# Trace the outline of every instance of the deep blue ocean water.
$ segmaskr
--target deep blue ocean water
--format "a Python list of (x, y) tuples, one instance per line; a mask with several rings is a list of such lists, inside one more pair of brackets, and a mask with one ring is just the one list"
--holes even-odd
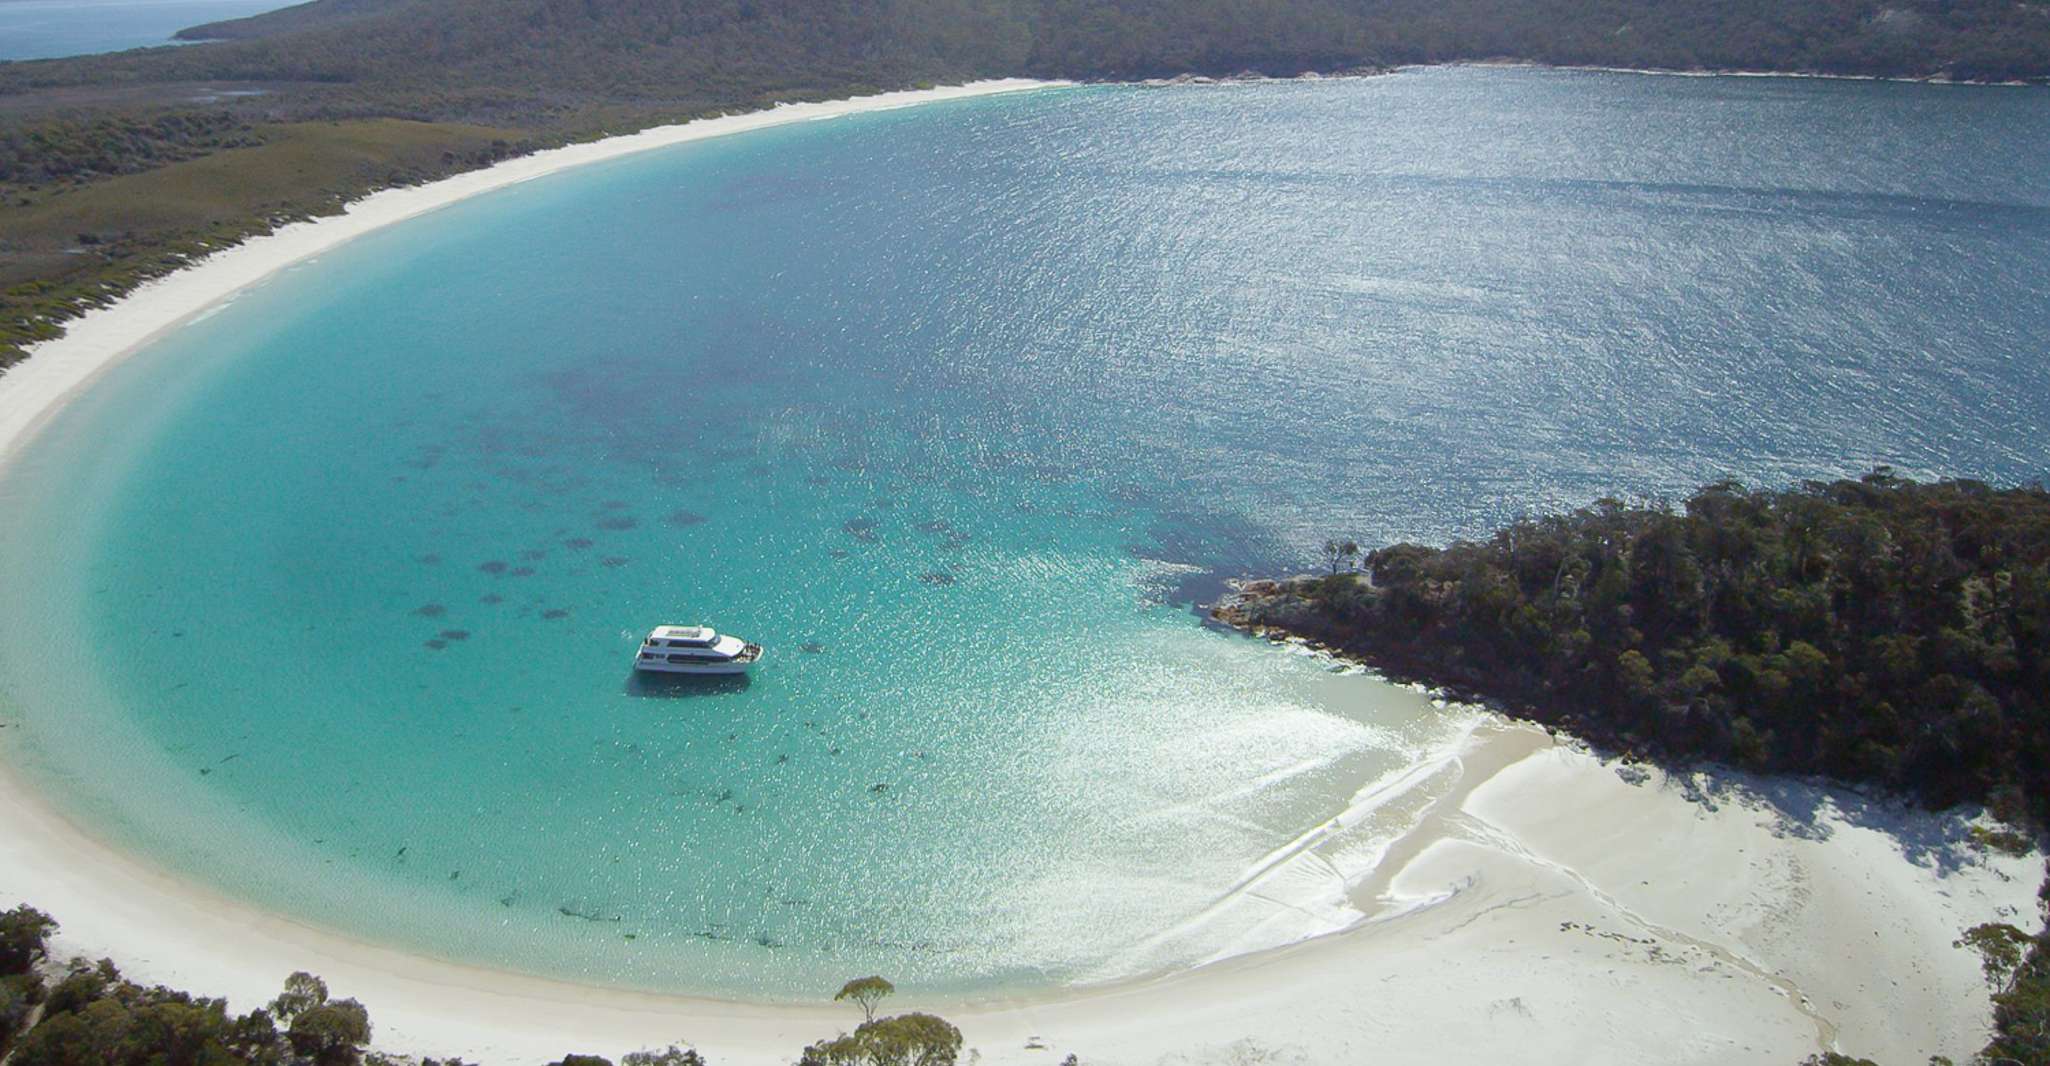
[(170, 44), (178, 30), (217, 21), (245, 17), (290, 5), (282, 0), (0, 0), (0, 61), (50, 58)]
[[(305, 264), (153, 346), (65, 411), (0, 483), (0, 705), (12, 757), (69, 809), (125, 845), (249, 899), (350, 933), (462, 960), (600, 982), (749, 996), (811, 997), (860, 972), (957, 992), (1073, 981), (1172, 967), (1298, 935), (1334, 884), (1239, 885), (1244, 872), (1467, 726), (1416, 695), (1205, 627), (1191, 607), (1227, 575), (1302, 569), (1326, 536), (1441, 540), (1605, 495), (1673, 495), (1724, 476), (1772, 486), (1889, 463), (1907, 474), (2039, 480), (2050, 449), (2050, 110), (2033, 90), (1449, 68), (1360, 80), (1184, 88), (1086, 87), (937, 105), (775, 129), (609, 162), (474, 199)], [(653, 687), (628, 676), (636, 640), (651, 624), (706, 621), (769, 646), (748, 682)], [(1362, 830), (1350, 855), (1368, 864), (1395, 814)]]

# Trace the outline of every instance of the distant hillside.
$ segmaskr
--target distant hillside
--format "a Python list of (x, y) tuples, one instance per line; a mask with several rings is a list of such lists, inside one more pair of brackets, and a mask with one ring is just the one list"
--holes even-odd
[(1100, 79), (1251, 72), (1280, 75), (1474, 59), (1679, 69), (1736, 69), (1993, 80), (2050, 80), (2050, 0), (1204, 0), (319, 0), (185, 32), (207, 44), (0, 65), (0, 368), (69, 319), (198, 254), (288, 219), (336, 210), (343, 201), (382, 186), (437, 177), (552, 144), (777, 103), (1006, 75)]
[[(1727, 0), (1709, 4), (1653, 0), (1213, 0), (898, 0), (894, 2), (689, 4), (678, 0), (593, 0), (589, 3), (508, 3), (502, 31), (461, 42), (474, 46), (522, 42), (524, 25), (569, 35), (593, 34), (631, 51), (668, 49), (679, 36), (747, 22), (798, 36), (852, 23), (881, 31), (923, 27), (955, 58), (1012, 59), (1022, 64), (1006, 73), (1081, 76), (1223, 71), (1237, 61), (1267, 71), (1325, 68), (1334, 65), (1507, 57), (1565, 64), (1807, 71), (1855, 74), (2006, 79), (2050, 75), (2050, 4), (1996, 0)], [(276, 38), (329, 26), (357, 23), (367, 40), (397, 28), (473, 25), (480, 0), (317, 0), (267, 14), (195, 27), (178, 35), (193, 40)], [(653, 37), (612, 36), (621, 32), (652, 31)]]
[(416, 0), (317, 0), (253, 16), (210, 23), (185, 29), (174, 35), (176, 39), (187, 41), (221, 41), (273, 36), (365, 16), (381, 14)]
[(2050, 76), (2050, 3), (2009, 0), (1722, 0), (1709, 4), (1658, 0), (638, 0), (317, 0), (273, 13), (194, 28), (184, 36), (230, 39), (205, 46), (0, 66), (0, 93), (112, 83), (211, 81), (314, 83), (389, 102), (391, 91), (433, 88), (453, 94), (410, 99), (437, 117), (468, 117), (463, 100), (488, 91), (500, 117), (515, 103), (541, 118), (588, 95), (611, 100), (697, 100), (741, 84), (884, 82), (1015, 74), (1092, 78), (1256, 71), (1281, 74), (1372, 65), (1505, 57), (1561, 64), (1743, 69), (2005, 80)]

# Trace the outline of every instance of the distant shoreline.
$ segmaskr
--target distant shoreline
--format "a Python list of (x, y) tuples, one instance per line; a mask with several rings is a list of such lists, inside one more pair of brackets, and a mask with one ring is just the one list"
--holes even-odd
[(1467, 68), (1553, 71), (1695, 78), (1715, 78), (1788, 79), (1893, 83), (1969, 87), (2043, 88), (2050, 85), (2050, 81), (1957, 79), (1941, 75), (1860, 75), (1805, 71), (1726, 68), (1689, 69), (1544, 63), (1540, 61), (1499, 58), (1404, 64), (1382, 67), (1365, 66), (1355, 69), (1330, 72), (1309, 71), (1287, 77), (1247, 71), (1225, 76), (1187, 74), (1129, 82), (1107, 81), (1103, 84), (1135, 84), (1148, 87), (1248, 84), (1283, 81), (1313, 81), (1381, 77), (1409, 72)]
[(2046, 82), (2022, 80), (1955, 79), (1944, 75), (1867, 75), (1785, 70), (1760, 70), (1733, 68), (1671, 69), (1547, 63), (1504, 58), (1406, 66), (1394, 69), (1428, 69), (1432, 67), (1462, 67), (1559, 70), (1563, 71), (1699, 78), (1774, 78), (1874, 82), (1981, 87), (2043, 88)]

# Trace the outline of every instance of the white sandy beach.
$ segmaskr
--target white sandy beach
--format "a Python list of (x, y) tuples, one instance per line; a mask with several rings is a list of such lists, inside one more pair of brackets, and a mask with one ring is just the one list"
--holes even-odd
[[(2032, 923), (2040, 860), (1976, 856), (1957, 843), (1958, 819), (1916, 814), (1790, 781), (1649, 777), (1641, 783), (1525, 724), (1485, 721), (1455, 760), (1460, 779), (1367, 874), (1338, 886), (1375, 918), (1349, 931), (1229, 960), (1168, 978), (1010, 1001), (932, 1002), (908, 994), (895, 1006), (933, 1009), (958, 1023), (984, 1063), (1165, 1063), (1791, 1063), (1827, 1045), (1894, 1063), (1968, 1054), (1985, 1040), (1986, 995), (1976, 956), (1951, 946), (1960, 931), (1988, 919)], [(115, 957), (133, 977), (226, 996), (238, 1010), (262, 1004), (292, 969), (309, 969), (370, 1007), (381, 1047), (496, 1064), (543, 1063), (573, 1049), (611, 1054), (682, 1040), (723, 1064), (788, 1063), (805, 1043), (849, 1026), (848, 1009), (760, 1006), (612, 991), (456, 965), (360, 943), (219, 897), (103, 847), (6, 777), (0, 780), (10, 817), (0, 840), (0, 901), (32, 900), (64, 921), (60, 952)], [(1263, 896), (1257, 880), (1234, 902), (1258, 909)]]
[[(1826, 1046), (1896, 1064), (1969, 1055), (1986, 1037), (1987, 996), (1977, 957), (1952, 943), (1968, 926), (1999, 919), (2034, 928), (2042, 859), (1976, 855), (1962, 845), (1963, 819), (1913, 812), (1805, 783), (1730, 775), (1677, 778), (1608, 765), (1531, 727), (1484, 715), (1463, 745), (1426, 771), (1445, 782), (1401, 838), (1363, 843), (1343, 826), (1315, 832), (1220, 900), (1216, 910), (1254, 929), (1270, 921), (1310, 931), (1336, 913), (1368, 916), (1352, 928), (1165, 978), (1009, 1000), (930, 1002), (909, 991), (891, 1007), (933, 1009), (959, 1024), (983, 1064), (1182, 1064), (1527, 1063), (1792, 1063)], [(0, 760), (0, 905), (31, 901), (63, 922), (59, 953), (112, 957), (134, 978), (227, 997), (237, 1011), (265, 1002), (291, 970), (311, 970), (369, 1007), (380, 1048), (508, 1066), (681, 1042), (695, 1045), (717, 1066), (790, 1063), (804, 1044), (852, 1026), (852, 1008), (766, 1006), (613, 991), (457, 965), (355, 941), (221, 897), (107, 847), (34, 795)], [(779, 108), (553, 150), (433, 184), (373, 194), (337, 217), (294, 225), (196, 264), (80, 321), (0, 379), (0, 462), (6, 461), (56, 409), (138, 346), (286, 267), (362, 234), (480, 193), (591, 161), (765, 126), (1045, 84), (1010, 81)]]

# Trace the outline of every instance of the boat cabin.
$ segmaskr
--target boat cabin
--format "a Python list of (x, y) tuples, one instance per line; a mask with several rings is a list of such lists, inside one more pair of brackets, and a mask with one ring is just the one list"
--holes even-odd
[(646, 639), (646, 645), (651, 648), (661, 647), (702, 649), (716, 646), (720, 635), (710, 626), (659, 626)]

